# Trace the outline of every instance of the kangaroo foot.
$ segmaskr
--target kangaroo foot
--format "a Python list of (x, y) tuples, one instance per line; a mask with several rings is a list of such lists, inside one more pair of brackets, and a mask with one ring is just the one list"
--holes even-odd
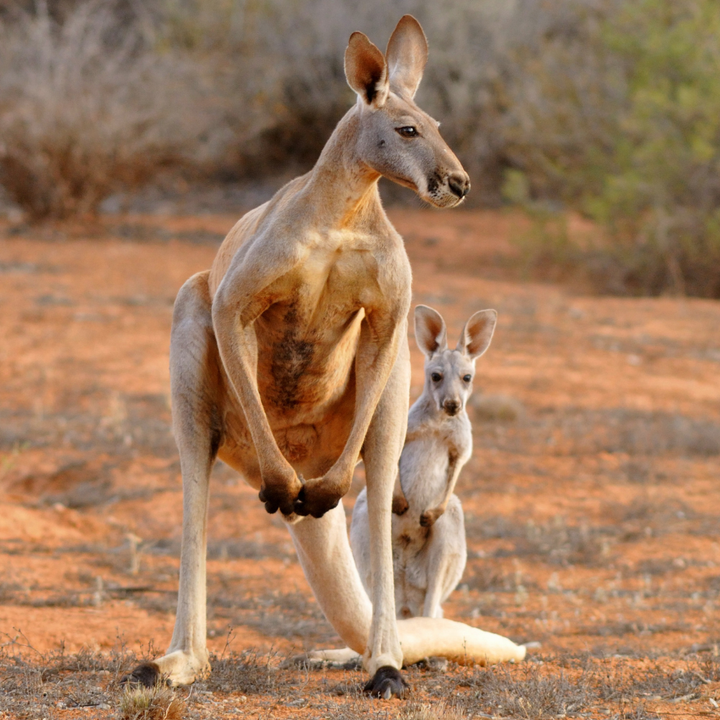
[(391, 666), (383, 666), (378, 669), (373, 677), (368, 681), (364, 687), (364, 692), (373, 697), (381, 698), (386, 700), (394, 696), (402, 698), (410, 687), (402, 676), (399, 670)]
[(149, 688), (154, 687), (158, 684), (166, 684), (173, 687), (188, 685), (209, 675), (210, 667), (206, 652), (200, 653), (181, 651), (175, 651), (153, 661), (142, 663), (121, 679), (121, 684), (139, 685)]

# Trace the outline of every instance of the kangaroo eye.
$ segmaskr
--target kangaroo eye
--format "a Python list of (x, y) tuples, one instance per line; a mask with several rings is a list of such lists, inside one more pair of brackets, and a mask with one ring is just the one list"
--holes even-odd
[(442, 380), (442, 376), (440, 373), (434, 372), (431, 374), (431, 378), (433, 382), (439, 382)]
[(466, 374), (463, 378), (464, 382), (468, 383), (472, 380), (472, 376), (470, 374)]
[(396, 130), (402, 137), (409, 138), (413, 138), (418, 136), (419, 134), (417, 130), (414, 126), (402, 126), (404, 127), (396, 128)]

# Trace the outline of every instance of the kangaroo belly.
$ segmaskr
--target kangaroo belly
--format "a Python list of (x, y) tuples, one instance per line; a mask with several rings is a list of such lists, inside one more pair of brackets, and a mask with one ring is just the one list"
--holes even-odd
[[(355, 377), (354, 364), (362, 312), (347, 313), (342, 322), (334, 326), (327, 317), (317, 326), (294, 322), (292, 315), (296, 311), (292, 307), (280, 306), (256, 321), (256, 334), (258, 345), (257, 386), (270, 427), (280, 450), (296, 471), (309, 478), (323, 475), (340, 456), (349, 436), (353, 421), (355, 405)], [(261, 482), (255, 449), (241, 408), (233, 394), (226, 393), (223, 415), (225, 438), (218, 457), (245, 475), (250, 484), (259, 486)], [(224, 383), (229, 386), (229, 378), (224, 377)]]
[[(280, 450), (297, 472), (308, 478), (321, 476), (330, 469), (342, 452), (349, 436), (354, 414), (354, 385), (352, 391), (335, 403), (324, 416), (313, 412), (313, 422), (305, 422), (298, 418), (295, 422), (287, 418), (281, 423), (270, 423), (273, 434)], [(223, 413), (223, 440), (218, 452), (218, 457), (243, 475), (250, 485), (259, 489), (261, 484), (261, 478), (256, 450), (242, 410), (234, 399), (227, 398)]]

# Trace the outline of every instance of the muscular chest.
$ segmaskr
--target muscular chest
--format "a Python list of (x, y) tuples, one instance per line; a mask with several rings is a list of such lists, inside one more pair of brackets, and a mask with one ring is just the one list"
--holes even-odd
[(349, 251), (312, 253), (292, 273), (268, 289), (271, 299), (269, 306), (254, 323), (258, 345), (258, 382), (261, 392), (270, 403), (284, 411), (302, 406), (315, 407), (336, 399), (345, 391), (351, 379), (356, 348), (366, 305), (376, 301), (377, 285), (374, 259), (366, 253)]

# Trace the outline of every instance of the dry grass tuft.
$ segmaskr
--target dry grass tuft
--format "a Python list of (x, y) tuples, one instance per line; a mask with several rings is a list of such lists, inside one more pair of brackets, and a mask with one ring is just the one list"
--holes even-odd
[(586, 675), (573, 679), (563, 672), (557, 673), (538, 673), (536, 667), (526, 665), (519, 668), (508, 668), (501, 665), (477, 671), (470, 684), (476, 691), (476, 700), (483, 704), (491, 706), (494, 714), (501, 716), (533, 718), (563, 717), (576, 714), (587, 707), (594, 699), (594, 693)]
[(426, 704), (414, 705), (403, 711), (398, 720), (466, 720), (469, 716), (457, 708), (449, 706), (442, 702), (434, 705)]
[(176, 696), (172, 690), (166, 687), (158, 686), (150, 689), (134, 686), (126, 688), (120, 700), (119, 707), (121, 720), (181, 720), (185, 710), (185, 702)]

